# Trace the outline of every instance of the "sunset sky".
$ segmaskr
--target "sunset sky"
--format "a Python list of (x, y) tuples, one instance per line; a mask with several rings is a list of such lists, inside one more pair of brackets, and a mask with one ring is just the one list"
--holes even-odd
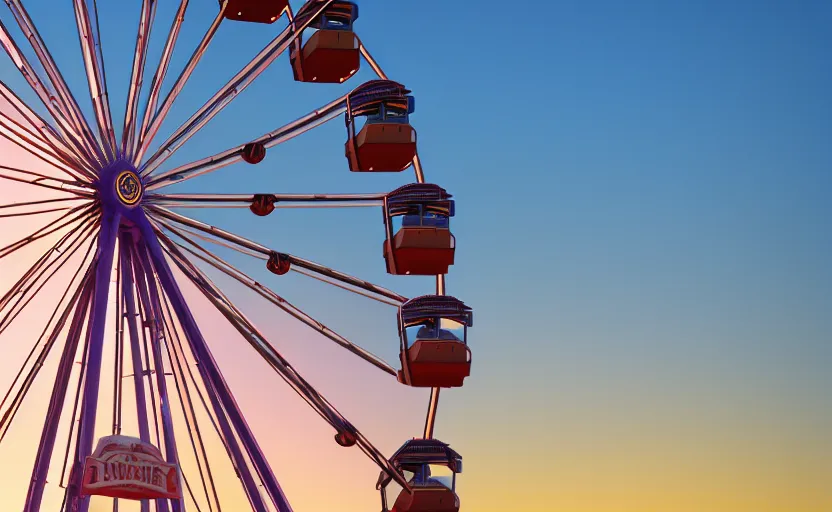
[[(832, 71), (828, 57), (832, 3), (819, 1), (581, 2), (485, 2), (363, 1), (355, 29), (389, 76), (413, 90), (417, 108), (412, 118), (427, 179), (448, 189), (458, 202), (451, 226), (457, 240), (456, 264), (447, 277), (448, 291), (474, 308), (473, 371), (464, 388), (442, 392), (436, 437), (451, 444), (466, 461), (458, 483), (463, 512), (822, 512), (832, 510), (832, 205)], [(331, 430), (256, 354), (193, 286), (182, 285), (199, 324), (295, 511), (377, 512), (376, 468), (359, 450), (337, 447)], [(422, 431), (429, 392), (404, 387), (215, 271), (209, 274), (311, 383), (387, 455)], [(263, 219), (245, 210), (183, 210), (188, 215), (413, 297), (433, 291), (433, 278), (387, 276), (382, 256), (383, 224), (378, 208), (280, 210)], [(286, 192), (329, 193), (386, 192), (413, 180), (413, 174), (350, 174), (344, 155), (345, 128), (340, 118), (273, 149), (259, 166), (238, 164), (165, 190), (222, 193)], [(282, 55), (249, 89), (164, 165), (166, 170), (248, 141), (300, 117), (375, 76), (367, 65), (344, 86), (294, 83), (287, 55)], [(396, 366), (398, 360), (395, 309), (296, 274), (273, 276), (255, 259), (220, 248), (216, 252), (331, 328)], [(273, 26), (224, 22), (155, 141), (158, 145), (286, 26), (281, 19)], [(52, 352), (0, 449), (0, 512), (21, 510), (60, 351)], [(123, 119), (140, 1), (98, 1), (113, 118)], [(93, 119), (70, 1), (23, 0), (86, 114)], [(6, 393), (73, 272), (60, 272), (0, 337), (0, 393)], [(192, 0), (167, 82), (169, 88), (217, 12), (215, 0)], [(216, 438), (206, 435), (226, 511), (245, 510), (248, 504)], [(115, 323), (109, 319), (96, 437), (110, 434)], [(59, 234), (0, 260), (0, 295), (56, 240)], [(42, 510), (57, 510), (68, 412), (62, 422)], [(56, 217), (0, 218), (0, 248), (25, 236)], [(159, 4), (147, 67), (152, 74), (178, 2)], [(0, 79), (40, 113), (45, 110), (7, 57), (0, 55)], [(50, 197), (37, 187), (0, 180), (0, 205)], [(54, 173), (1, 139), (0, 164)], [(0, 18), (33, 61), (37, 61), (5, 6)], [(186, 470), (194, 457), (181, 429), (179, 444)], [(125, 412), (124, 435), (137, 435), (135, 416)], [(108, 499), (94, 499), (91, 511), (113, 510)]]

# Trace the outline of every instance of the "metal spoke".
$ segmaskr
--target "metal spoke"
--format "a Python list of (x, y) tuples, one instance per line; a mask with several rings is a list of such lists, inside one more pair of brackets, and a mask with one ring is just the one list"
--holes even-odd
[(212, 24), (209, 27), (206, 33), (178, 78), (157, 112), (153, 114), (153, 118), (143, 136), (139, 150), (136, 156), (136, 161), (141, 161), (149, 145), (157, 133), (177, 97), (181, 92), (193, 72), (203, 56), (224, 18), (224, 13), (229, 0), (223, 0), (220, 10)]
[(121, 412), (123, 388), (123, 361), (124, 335), (125, 301), (122, 292), (123, 283), (121, 273), (123, 262), (120, 257), (116, 257), (115, 284), (116, 284), (115, 297), (116, 306), (115, 310), (114, 357), (113, 386), (113, 401), (112, 434), (119, 435), (121, 431), (122, 410)]
[[(72, 305), (76, 303), (85, 285), (75, 286), (75, 291), (60, 317), (56, 321), (51, 334), (38, 355), (10, 405), (0, 418), (0, 443), (4, 439), (18, 410), (47, 357), (59, 335), (72, 309)], [(35, 348), (40, 345), (49, 330), (50, 326), (61, 308), (61, 305), (73, 287), (73, 283), (80, 272), (76, 272), (46, 324), (36, 343)], [(92, 264), (87, 269), (83, 282), (87, 282), (91, 274)], [(0, 408), (4, 405), (12, 389), (11, 387), (0, 405)], [(81, 266), (78, 271), (83, 270), (85, 266)]]
[(156, 0), (143, 0), (140, 19), (137, 34), (131, 78), (127, 99), (121, 143), (121, 151), (127, 158), (131, 157), (134, 151), (134, 142), (138, 125), (138, 113), (140, 96), (146, 64), (148, 45), (154, 21), (157, 4)]
[[(81, 205), (69, 211), (66, 216), (62, 217), (51, 222), (30, 235), (8, 245), (0, 249), (0, 260), (25, 246), (37, 240), (55, 232), (76, 222), (82, 218), (90, 215), (95, 205)], [(56, 227), (51, 227), (59, 223), (69, 215), (77, 212), (76, 216), (60, 224)]]
[(58, 191), (68, 192), (83, 197), (90, 198), (94, 196), (93, 190), (83, 183), (66, 181), (61, 179), (52, 177), (47, 175), (18, 168), (0, 165), (0, 170), (8, 171), (23, 174), (31, 179), (27, 179), (13, 176), (4, 173), (0, 173), (0, 179), (5, 179), (11, 181), (28, 184)]
[[(263, 255), (268, 256), (276, 252), (260, 244), (210, 225), (195, 220), (157, 206), (149, 206), (151, 211), (174, 222), (188, 226), (233, 243)], [(406, 298), (392, 291), (344, 273), (292, 255), (283, 253), (291, 264), (327, 277), (346, 283), (357, 288), (366, 290), (400, 303), (406, 302)]]
[(151, 362), (151, 352), (150, 345), (155, 334), (155, 328), (153, 324), (151, 307), (148, 293), (144, 288), (146, 277), (142, 264), (142, 250), (132, 247), (131, 252), (135, 265), (142, 270), (138, 273), (134, 267), (134, 277), (138, 284), (137, 288), (138, 293), (138, 309), (142, 324), (142, 333), (141, 337), (144, 369), (143, 374), (148, 377), (148, 387), (150, 395), (151, 414), (154, 422), (155, 442), (157, 447), (162, 448), (158, 409), (154, 386), (150, 377), (156, 369)]
[(34, 50), (57, 94), (55, 99), (59, 102), (62, 111), (68, 114), (68, 119), (73, 125), (77, 133), (81, 135), (80, 141), (84, 143), (85, 147), (91, 154), (96, 153), (100, 157), (102, 156), (99, 149), (96, 145), (88, 124), (49, 51), (20, 0), (5, 0), (16, 19), (21, 29)]
[(82, 142), (83, 138), (71, 121), (72, 117), (62, 106), (60, 101), (37, 74), (34, 69), (12, 39), (5, 26), (0, 19), (0, 43), (15, 65), (37, 95), (59, 126), (63, 134), (64, 139), (70, 144), (77, 153), (83, 155), (93, 167), (102, 165), (89, 150), (89, 146)]
[(19, 217), (37, 215), (47, 213), (52, 213), (61, 211), (65, 211), (71, 209), (68, 207), (62, 207), (58, 208), (51, 208), (43, 210), (28, 211), (24, 212), (10, 213), (6, 213), (0, 214), (0, 218), (15, 218)]
[[(72, 441), (74, 436), (76, 426), (78, 423), (78, 414), (81, 396), (81, 392), (83, 385), (90, 343), (90, 332), (87, 330), (83, 349), (80, 361), (76, 362), (80, 365), (78, 380), (77, 380), (73, 403), (73, 409), (70, 418), (70, 423), (63, 463), (61, 475), (59, 483), (60, 487), (66, 488), (66, 483), (67, 469), (69, 465), (70, 453), (73, 443)], [(66, 492), (64, 498), (66, 501)]]
[(69, 145), (52, 125), (35, 112), (27, 105), (0, 79), (0, 94), (21, 116), (32, 127), (37, 131), (41, 141), (49, 145), (53, 150), (64, 158), (72, 161), (75, 165), (84, 167), (89, 171), (94, 170), (87, 161), (77, 158), (69, 147)]
[(66, 202), (71, 201), (83, 201), (88, 199), (80, 197), (70, 197), (68, 198), (63, 198), (42, 200), (21, 202), (5, 204), (0, 206), (0, 210), (5, 210), (11, 208), (18, 208), (24, 206), (37, 206), (46, 204), (50, 204)]
[[(3, 333), (44, 287), (69, 260), (90, 238), (96, 226), (96, 222), (91, 222), (76, 232), (67, 233), (75, 236), (62, 253), (59, 246), (67, 240), (69, 236), (65, 237), (41, 258), (12, 288), (3, 298), (0, 310), (5, 309), (14, 297), (18, 297), (7, 314), (0, 319), (0, 334)], [(92, 249), (91, 243), (81, 261), (86, 261)], [(49, 256), (56, 253), (60, 256), (48, 262)], [(46, 278), (34, 289), (38, 282), (42, 277)]]
[[(154, 76), (152, 80), (150, 90), (143, 115), (140, 129), (135, 130), (134, 138), (130, 141), (131, 147), (129, 153), (132, 156), (138, 151), (148, 129), (149, 124), (155, 115), (160, 92), (168, 70), (170, 62), (180, 31), (189, 2), (189, 0), (180, 0), (178, 11), (174, 18)], [(135, 161), (140, 161), (144, 153), (140, 151)]]
[(47, 143), (42, 142), (39, 137), (24, 126), (11, 118), (0, 112), (0, 135), (42, 161), (68, 175), (74, 179), (80, 181), (84, 181), (83, 175), (79, 174), (72, 168), (72, 164), (68, 162), (60, 155), (54, 153)]
[[(299, 274), (322, 282), (328, 285), (333, 286), (387, 305), (395, 307), (399, 307), (401, 302), (390, 299), (343, 283), (309, 271), (293, 267), (291, 270)], [(202, 241), (218, 245), (235, 251), (250, 257), (256, 258), (268, 262), (269, 256), (247, 249), (241, 246), (226, 242), (221, 239), (214, 238), (207, 236), (203, 233), (180, 226), (176, 231), (183, 232)], [(152, 222), (155, 222), (167, 229), (171, 229), (169, 224), (160, 219), (152, 217)]]
[[(264, 48), (259, 54), (210, 99), (163, 143), (160, 148), (142, 167), (143, 172), (151, 172), (163, 162), (197, 131), (215, 116), (258, 77), (274, 60), (278, 58), (311, 22), (327, 7), (335, 0), (311, 0), (304, 5), (303, 9), (311, 5), (317, 5), (300, 23), (293, 23)], [(146, 150), (150, 139), (144, 141), (142, 150)]]
[[(45, 420), (27, 497), (24, 507), (24, 512), (39, 512), (43, 493), (47, 480), (47, 474), (57, 435), (57, 431), (70, 381), (74, 361), (81, 336), (84, 318), (90, 305), (90, 298), (92, 291), (92, 281), (88, 272), (79, 301), (69, 306), (68, 310), (75, 305), (75, 314), (71, 323), (67, 339), (60, 361)], [(62, 328), (62, 324), (58, 324), (52, 336), (53, 341)]]
[(98, 20), (97, 7), (93, 1), (93, 11), (89, 11), (88, 0), (73, 0), (79, 37), (86, 69), (90, 94), (98, 124), (99, 132), (109, 160), (113, 160), (118, 156), (113, 123), (110, 110), (101, 44), (98, 29)]
[(164, 206), (165, 201), (171, 201), (185, 203), (240, 203), (249, 204), (259, 195), (268, 195), (278, 202), (295, 202), (299, 203), (310, 202), (329, 202), (344, 203), (354, 201), (363, 202), (382, 201), (386, 194), (380, 193), (373, 194), (151, 194), (147, 196), (148, 201)]
[(358, 446), (385, 472), (397, 481), (403, 488), (410, 489), (409, 485), (405, 477), (347, 420), (289, 364), (243, 314), (239, 309), (234, 306), (210, 280), (181, 254), (172, 243), (168, 253), (179, 267), (240, 333), (284, 380), (315, 410), (334, 427), (355, 434)]
[[(346, 96), (343, 96), (280, 128), (268, 133), (253, 141), (253, 143), (262, 144), (267, 148), (280, 144), (327, 122), (346, 112)], [(184, 165), (160, 174), (148, 183), (148, 190), (152, 190), (161, 186), (190, 179), (241, 161), (246, 144), (243, 144), (220, 153), (189, 164)], [(154, 167), (148, 167), (143, 172), (147, 175), (153, 172)], [(172, 153), (175, 149), (170, 149)]]
[[(269, 288), (264, 286), (227, 262), (212, 253), (181, 233), (169, 226), (165, 226), (178, 236), (196, 248), (199, 252), (176, 243), (176, 245), (251, 289), (282, 310), (313, 329), (317, 332), (373, 365), (391, 375), (396, 376), (397, 371), (380, 358), (356, 345), (327, 327), (284, 299)], [(166, 240), (171, 241), (164, 234), (158, 233)]]
[(267, 196), (274, 202), (273, 206), (278, 209), (283, 208), (338, 208), (361, 207), (379, 207), (383, 205), (384, 194), (219, 194), (148, 194), (145, 199), (147, 203), (166, 207), (189, 208), (250, 208), (252, 203), (259, 197)]

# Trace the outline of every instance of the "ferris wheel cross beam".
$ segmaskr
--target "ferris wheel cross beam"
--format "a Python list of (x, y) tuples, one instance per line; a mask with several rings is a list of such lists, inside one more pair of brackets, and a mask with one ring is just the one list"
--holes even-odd
[[(262, 500), (259, 490), (247, 469), (247, 465), (234, 440), (232, 425), (245, 449), (252, 460), (256, 470), (278, 512), (293, 512), (271, 468), (248, 426), (217, 366), (195, 320), (190, 311), (167, 263), (161, 246), (148, 219), (143, 212), (139, 212), (136, 220), (155, 271), (164, 292), (176, 313), (194, 355), (199, 362), (198, 367), (204, 381), (225, 437), (232, 451), (237, 468), (242, 474), (242, 478), (246, 492), (258, 512), (268, 510)], [(226, 413), (231, 424), (227, 424)]]
[[(89, 125), (83, 115), (78, 104), (67, 85), (48, 49), (20, 0), (5, 0), (7, 5), (13, 14), (20, 28), (26, 36), (57, 94), (54, 98), (58, 103), (61, 111), (65, 113), (69, 121), (80, 136), (85, 148), (91, 155), (96, 152), (97, 147)], [(99, 151), (98, 153), (99, 158), (103, 156)]]
[[(171, 135), (151, 157), (141, 166), (143, 177), (152, 172), (176, 151), (186, 141), (236, 98), (241, 93), (275, 60), (281, 55), (306, 27), (330, 5), (335, 0), (320, 0), (316, 5), (311, 14), (300, 23), (293, 23), (282, 32), (270, 43), (248, 64)], [(143, 156), (152, 137), (143, 142), (139, 154)], [(317, 0), (309, 0), (301, 9), (313, 4)], [(228, 0), (224, 0), (223, 6), (224, 10)]]

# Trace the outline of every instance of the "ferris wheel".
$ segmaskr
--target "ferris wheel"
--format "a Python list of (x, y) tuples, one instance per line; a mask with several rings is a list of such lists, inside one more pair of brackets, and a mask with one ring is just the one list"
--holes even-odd
[[(201, 432), (215, 431), (254, 512), (293, 510), (221, 372), (222, 362), (215, 359), (180, 287), (183, 275), (270, 366), (332, 428), (337, 445), (358, 448), (381, 469), (377, 486), (384, 511), (457, 512), (461, 505), (454, 486), (463, 461), (458, 453), (433, 436), (440, 389), (461, 387), (472, 366), (467, 336), (473, 318), (471, 307), (446, 293), (444, 276), (454, 262), (455, 240), (448, 223), (455, 213), (454, 200), (444, 188), (426, 182), (410, 120), (416, 103), (408, 88), (388, 78), (354, 32), (359, 6), (347, 1), (310, 0), (294, 11), (287, 0), (220, 0), (218, 13), (167, 94), (161, 94), (186, 12), (210, 3), (181, 0), (154, 71), (146, 67), (150, 37), (155, 32), (156, 0), (142, 0), (124, 121), (116, 125), (110, 110), (95, 0), (72, 0), (95, 120), (86, 119), (21, 0), (4, 0), (25, 40), (16, 39), (0, 19), (0, 43), (49, 115), (41, 116), (1, 79), (0, 90), (0, 135), (38, 163), (24, 169), (0, 158), (0, 183), (24, 184), (44, 196), (36, 200), (0, 204), (0, 216), (12, 222), (52, 214), (51, 220), (0, 250), (0, 261), (50, 237), (49, 246), (0, 297), (0, 336), (60, 269), (75, 272), (0, 405), (0, 443), (37, 378), (49, 382), (51, 394), (23, 511), (40, 511), (53, 458), (63, 459), (63, 511), (88, 511), (91, 500), (138, 501), (142, 511), (221, 510), (222, 498), (217, 492)], [(389, 373), (390, 383), (431, 390), (423, 438), (408, 440), (390, 457), (383, 454), (284, 358), (273, 344), (200, 268), (208, 266), (245, 286), (281, 310), (368, 363), (367, 370)], [(386, 233), (379, 265), (392, 275), (436, 276), (436, 289), (411, 299), (365, 280), (185, 216), (188, 208), (249, 208), (253, 215), (265, 216), (282, 207), (343, 207), (360, 205), (380, 208)], [(165, 186), (182, 183), (233, 164), (259, 164), (273, 147), (343, 115), (346, 129), (344, 172), (415, 172), (415, 182), (385, 193), (350, 194), (261, 192), (243, 195), (165, 193)], [(294, 80), (308, 84), (348, 82), (363, 64), (371, 66), (379, 79), (347, 86), (344, 95), (286, 125), (200, 160), (171, 168), (168, 159), (247, 88), (284, 52), (288, 52)], [(393, 366), (332, 330), (213, 252), (219, 246), (261, 260), (273, 275), (295, 272), (398, 308), (399, 363)], [(221, 26), (227, 23), (273, 23), (285, 16), (288, 24), (265, 48), (163, 142), (152, 145), (167, 116)], [(96, 415), (113, 410), (113, 434), (96, 440)], [(115, 375), (110, 384), (101, 374), (105, 346), (115, 352)], [(192, 448), (197, 467), (184, 471), (179, 455)], [(40, 375), (49, 354), (59, 357), (55, 375)], [(111, 384), (113, 403), (100, 403), (99, 390)], [(114, 335), (104, 325), (114, 306), (118, 325)], [(67, 439), (58, 438), (58, 423), (70, 419)], [(121, 420), (123, 411), (136, 415), (136, 425)], [(184, 434), (192, 447), (176, 444)], [(184, 423), (171, 413), (179, 406)], [(150, 84), (143, 102), (142, 84)]]

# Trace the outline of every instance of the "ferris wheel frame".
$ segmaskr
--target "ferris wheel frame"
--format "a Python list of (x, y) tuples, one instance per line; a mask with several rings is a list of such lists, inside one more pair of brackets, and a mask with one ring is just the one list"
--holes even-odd
[[(40, 116), (0, 79), (0, 95), (14, 110), (13, 116), (0, 111), (0, 135), (65, 178), (0, 164), (0, 179), (67, 193), (70, 197), (0, 205), (0, 218), (62, 212), (58, 219), (0, 250), (1, 259), (49, 235), (68, 230), (0, 299), (0, 335), (60, 268), (76, 255), (83, 254), (79, 266), (13, 384), (21, 384), (0, 421), (0, 442), (5, 435), (43, 363), (68, 326), (23, 511), (39, 512), (65, 402), (70, 395), (72, 368), (79, 349), (83, 367), (78, 378), (72, 414), (79, 427), (70, 427), (61, 482), (67, 477), (63, 509), (86, 512), (90, 501), (83, 493), (84, 463), (93, 452), (111, 274), (116, 267), (116, 368), (120, 373), (114, 379), (113, 434), (120, 433), (124, 359), (129, 356), (133, 371), (140, 440), (151, 441), (151, 417), (167, 462), (178, 462), (167, 375), (158, 371), (146, 397), (143, 372), (170, 364), (182, 408), (195, 409), (187, 382), (191, 381), (238, 474), (253, 510), (267, 512), (270, 504), (280, 512), (293, 510), (236, 402), (174, 276), (174, 267), (194, 285), (271, 367), (337, 432), (336, 441), (344, 446), (356, 445), (381, 468), (382, 507), (387, 510), (385, 486), (393, 480), (410, 494), (414, 488), (402, 472), (413, 467), (413, 453), (401, 448), (402, 459), (388, 459), (319, 393), (287, 361), (234, 303), (193, 262), (198, 260), (231, 277), (325, 337), (388, 374), (402, 377), (391, 365), (342, 336), (204, 247), (203, 243), (217, 244), (265, 261), (274, 274), (293, 271), (400, 309), (409, 299), (393, 291), (298, 256), (279, 251), (176, 212), (170, 208), (251, 208), (265, 200), (270, 208), (304, 208), (387, 207), (388, 194), (164, 194), (158, 190), (242, 161), (263, 160), (265, 151), (345, 114), (351, 142), (355, 134), (351, 102), (358, 88), (261, 137), (196, 161), (162, 171), (164, 163), (287, 51), (301, 52), (303, 32), (314, 25), (337, 0), (308, 0), (296, 13), (286, 1), (288, 26), (150, 154), (154, 138), (223, 23), (234, 18), (228, 7), (246, 3), (241, 0), (220, 0), (220, 9), (165, 97), (161, 93), (190, 1), (181, 0), (157, 65), (143, 111), (140, 104), (157, 1), (143, 0), (123, 124), (119, 130), (111, 116), (96, 1), (72, 0), (95, 122), (87, 120), (21, 0), (5, 0), (20, 30), (24, 33), (43, 72), (38, 72), (0, 18), (0, 44), (47, 111), (52, 122)], [(359, 55), (378, 76), (380, 86), (396, 89), (399, 96), (410, 92), (389, 79), (356, 34)], [(441, 387), (431, 387), (423, 439), (432, 441)], [(198, 441), (190, 437), (203, 483), (212, 478), (198, 427), (194, 424)], [(185, 508), (183, 500), (156, 499), (156, 510), (177, 511)], [(418, 184), (426, 183), (417, 149), (410, 160)], [(184, 356), (188, 350), (197, 361), (197, 373), (206, 391), (203, 395)], [(461, 468), (461, 458), (444, 444), (448, 467)], [(446, 296), (444, 272), (436, 275), (435, 297)], [(190, 483), (179, 473), (180, 480), (195, 501)], [(268, 500), (259, 492), (257, 481), (263, 484)], [(262, 154), (253, 158), (252, 146)], [(150, 510), (146, 498), (140, 508)], [(130, 342), (125, 346), (125, 325)], [(470, 308), (462, 312), (470, 320)]]

